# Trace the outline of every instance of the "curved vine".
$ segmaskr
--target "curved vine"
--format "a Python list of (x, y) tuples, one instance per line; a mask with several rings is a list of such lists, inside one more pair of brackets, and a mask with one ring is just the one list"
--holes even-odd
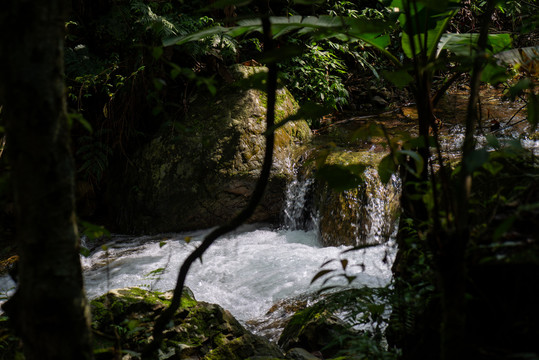
[[(164, 330), (181, 304), (181, 297), (189, 269), (194, 262), (203, 255), (206, 250), (220, 237), (234, 230), (250, 218), (261, 200), (268, 182), (272, 165), (274, 146), (274, 131), (269, 131), (265, 133), (266, 138), (265, 153), (261, 173), (250, 199), (248, 205), (229, 222), (217, 228), (205, 237), (203, 241), (185, 260), (180, 269), (170, 306), (157, 318), (153, 332), (153, 340), (146, 348), (143, 354), (143, 358), (155, 352), (158, 348), (162, 340)], [(273, 129), (275, 121), (275, 110), (277, 79), (277, 69), (275, 61), (268, 64), (267, 101), (266, 128)], [(269, 17), (263, 17), (262, 20), (265, 51), (267, 53), (271, 52), (273, 48), (271, 29)]]

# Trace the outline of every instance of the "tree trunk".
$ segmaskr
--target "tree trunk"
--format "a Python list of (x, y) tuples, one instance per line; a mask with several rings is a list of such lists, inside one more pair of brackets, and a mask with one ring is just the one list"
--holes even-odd
[(29, 0), (10, 0), (4, 2), (0, 18), (0, 30), (3, 35), (0, 41), (0, 102), (3, 106), (3, 116), (7, 137), (7, 155), (12, 168), (15, 202), (18, 252), (20, 256), (17, 291), (4, 307), (17, 333), (22, 339), (26, 359), (91, 359), (92, 355), (88, 305), (84, 293), (81, 267), (78, 253), (79, 245), (74, 212), (73, 177), (73, 163), (69, 146), (69, 135), (64, 94), (63, 56), (64, 23), (67, 6), (64, 0), (33, 1)]

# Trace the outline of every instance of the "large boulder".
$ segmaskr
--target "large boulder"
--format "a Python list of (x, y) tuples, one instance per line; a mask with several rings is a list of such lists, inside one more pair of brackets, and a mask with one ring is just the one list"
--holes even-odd
[[(237, 82), (219, 87), (216, 96), (201, 93), (191, 105), (186, 119), (162, 128), (151, 141), (141, 148), (131, 159), (130, 165), (125, 173), (115, 177), (122, 179), (108, 187), (107, 208), (117, 220), (112, 229), (123, 232), (143, 232), (147, 233), (168, 232), (211, 227), (227, 221), (246, 205), (255, 186), (263, 161), (265, 145), (264, 141), (266, 105), (267, 97), (263, 91), (243, 88), (244, 79), (268, 70), (261, 67), (236, 66), (230, 70)], [(284, 198), (285, 186), (292, 175), (288, 165), (294, 156), (294, 144), (310, 137), (310, 129), (305, 121), (293, 121), (279, 128), (276, 132), (274, 162), (270, 183), (263, 200), (252, 218), (254, 222), (278, 222)], [(297, 111), (298, 105), (286, 88), (280, 88), (277, 94), (276, 119), (277, 123)]]
[[(241, 360), (252, 358), (284, 358), (282, 351), (263, 337), (254, 335), (248, 331), (227, 311), (215, 304), (196, 301), (190, 291), (185, 290), (182, 299), (182, 304), (165, 331), (164, 339), (159, 350), (159, 359), (170, 359)], [(111, 291), (91, 302), (94, 334), (94, 345), (97, 359), (112, 359), (114, 354), (121, 349), (124, 354), (129, 354), (122, 359), (140, 359), (140, 354), (151, 338), (155, 318), (169, 305), (172, 293), (153, 292), (137, 288), (126, 288)]]

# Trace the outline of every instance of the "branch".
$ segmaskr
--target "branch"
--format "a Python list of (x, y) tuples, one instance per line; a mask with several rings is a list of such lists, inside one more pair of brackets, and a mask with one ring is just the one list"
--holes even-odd
[[(153, 333), (154, 339), (143, 352), (143, 358), (146, 358), (157, 350), (163, 338), (163, 332), (168, 324), (172, 319), (181, 304), (181, 297), (188, 272), (192, 264), (203, 255), (206, 250), (220, 237), (234, 230), (250, 218), (261, 200), (269, 179), (273, 156), (274, 144), (274, 132), (266, 134), (266, 141), (264, 161), (262, 168), (261, 173), (248, 205), (235, 217), (227, 224), (220, 226), (207, 235), (199, 247), (194, 250), (185, 260), (180, 269), (176, 285), (170, 305), (156, 320)], [(277, 65), (273, 62), (268, 65), (267, 105), (266, 128), (270, 129), (274, 127), (277, 78)], [(267, 16), (262, 19), (265, 49), (265, 52), (270, 52), (273, 48), (270, 19)]]

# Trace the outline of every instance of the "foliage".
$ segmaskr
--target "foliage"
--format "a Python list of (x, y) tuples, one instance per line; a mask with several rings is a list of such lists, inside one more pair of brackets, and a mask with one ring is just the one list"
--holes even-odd
[[(332, 108), (337, 108), (341, 107), (347, 103), (348, 93), (343, 83), (343, 79), (348, 72), (343, 60), (338, 57), (334, 52), (324, 49), (324, 43), (313, 43), (309, 45), (305, 45), (306, 51), (301, 57), (294, 57), (287, 61), (280, 64), (283, 82), (287, 85), (298, 100), (303, 102), (310, 101), (323, 104)], [(289, 40), (292, 44), (301, 42), (298, 40)]]

